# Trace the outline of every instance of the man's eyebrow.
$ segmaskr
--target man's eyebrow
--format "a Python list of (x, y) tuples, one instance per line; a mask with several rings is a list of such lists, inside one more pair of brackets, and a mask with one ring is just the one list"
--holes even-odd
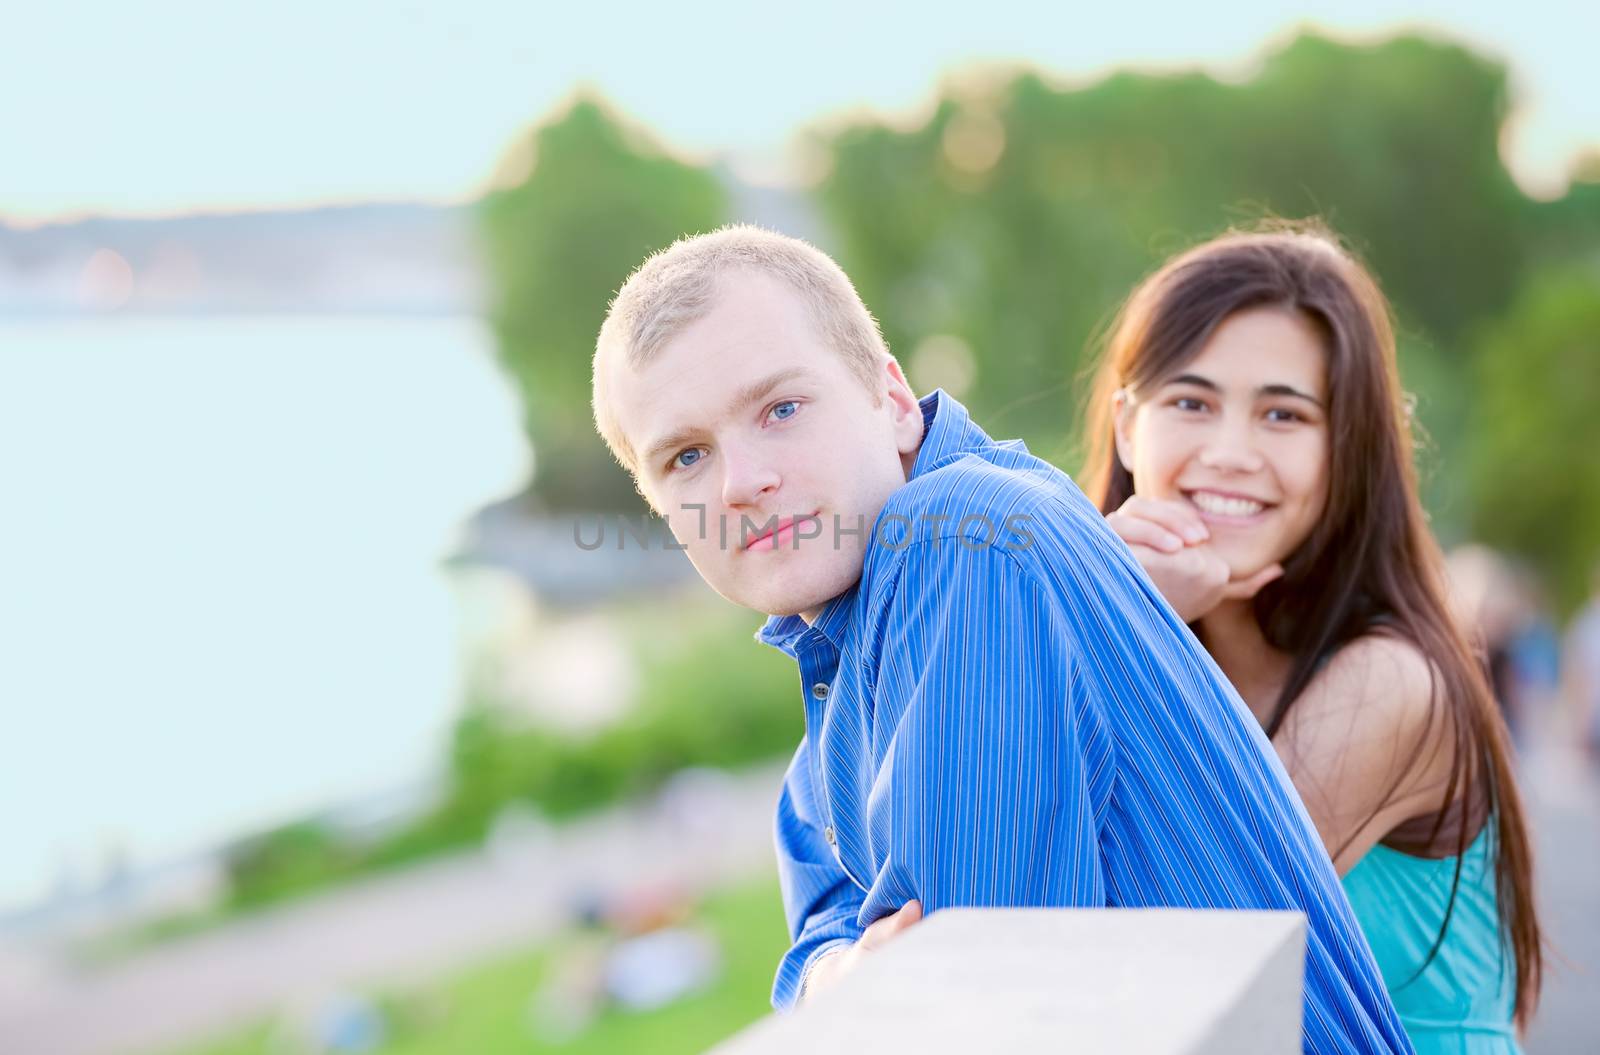
[[(764, 399), (775, 389), (781, 385), (810, 373), (803, 367), (794, 367), (780, 371), (742, 387), (729, 403), (728, 412), (729, 416), (736, 414), (746, 406)], [(688, 444), (699, 436), (701, 430), (690, 427), (677, 429), (649, 446), (643, 460), (645, 464), (653, 466), (660, 457)]]
[(653, 468), (659, 458), (663, 455), (686, 445), (697, 436), (697, 430), (690, 428), (681, 428), (649, 446), (643, 458), (644, 464)]
[(779, 386), (809, 373), (804, 367), (793, 367), (777, 372), (743, 387), (738, 391), (728, 405), (728, 416), (736, 414), (749, 404), (757, 402), (763, 399)]

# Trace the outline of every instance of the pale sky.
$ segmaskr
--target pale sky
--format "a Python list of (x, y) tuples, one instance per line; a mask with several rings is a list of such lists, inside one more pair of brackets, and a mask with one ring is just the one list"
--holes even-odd
[(11, 4), (0, 40), (0, 216), (31, 221), (89, 211), (148, 213), (378, 199), (460, 200), (481, 190), (513, 135), (560, 103), (579, 83), (592, 85), (680, 152), (736, 155), (752, 169), (772, 170), (792, 132), (806, 123), (865, 106), (902, 119), (919, 113), (943, 73), (981, 59), (1031, 63), (1070, 81), (1129, 64), (1155, 69), (1201, 64), (1224, 73), (1243, 74), (1263, 46), (1304, 23), (1363, 38), (1414, 25), (1470, 44), (1511, 64), (1519, 108), (1507, 155), (1522, 185), (1545, 195), (1559, 190), (1573, 154), (1600, 141), (1599, 5), (1491, 0), (1309, 0), (1290, 18), (1278, 2), (1069, 5), (1005, 0), (952, 4), (821, 0), (785, 7), (720, 0), (666, 4), (543, 4), (458, 0), (447, 5), (369, 0), (241, 6), (176, 0), (137, 4)]

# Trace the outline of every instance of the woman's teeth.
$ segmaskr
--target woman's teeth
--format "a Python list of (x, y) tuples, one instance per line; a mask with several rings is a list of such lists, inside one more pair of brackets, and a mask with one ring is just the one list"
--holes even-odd
[(1265, 508), (1263, 504), (1249, 499), (1225, 496), (1204, 492), (1193, 492), (1190, 496), (1191, 502), (1203, 512), (1220, 516), (1235, 517), (1249, 517), (1258, 514)]

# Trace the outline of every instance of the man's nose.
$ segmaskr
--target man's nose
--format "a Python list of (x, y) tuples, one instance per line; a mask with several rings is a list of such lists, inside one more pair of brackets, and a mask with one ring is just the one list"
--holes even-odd
[(724, 446), (723, 452), (723, 476), (722, 501), (729, 509), (756, 506), (778, 488), (781, 478), (770, 462), (756, 452)]

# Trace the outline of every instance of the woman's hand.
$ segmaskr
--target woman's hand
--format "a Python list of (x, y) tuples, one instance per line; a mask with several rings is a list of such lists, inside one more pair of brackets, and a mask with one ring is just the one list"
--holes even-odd
[(1226, 600), (1248, 599), (1283, 573), (1281, 564), (1274, 563), (1242, 580), (1233, 580), (1227, 563), (1209, 547), (1210, 532), (1197, 512), (1184, 502), (1133, 496), (1107, 517), (1108, 524), (1125, 541), (1164, 597), (1186, 623), (1196, 622)]

